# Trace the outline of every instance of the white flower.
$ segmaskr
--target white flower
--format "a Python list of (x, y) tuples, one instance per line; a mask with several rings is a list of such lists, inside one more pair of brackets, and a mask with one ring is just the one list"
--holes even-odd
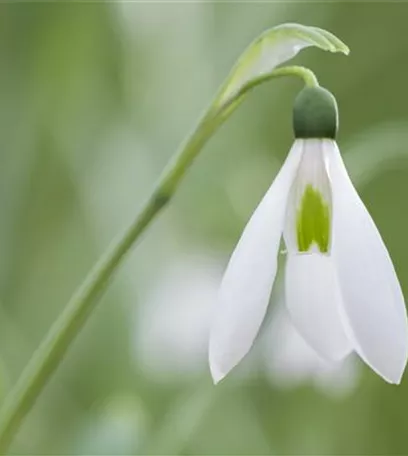
[(294, 112), (295, 142), (280, 172), (251, 218), (231, 258), (223, 280), (210, 336), (210, 367), (214, 381), (218, 382), (237, 364), (250, 349), (264, 318), (276, 273), (278, 249), (283, 235), (287, 250), (285, 277), (285, 301), (294, 325), (305, 340), (320, 356), (329, 361), (338, 361), (354, 351), (377, 373), (390, 383), (399, 383), (407, 361), (408, 342), (407, 319), (403, 295), (392, 263), (377, 228), (350, 180), (334, 138), (337, 128), (337, 108), (332, 94), (321, 88), (303, 89), (296, 102)]

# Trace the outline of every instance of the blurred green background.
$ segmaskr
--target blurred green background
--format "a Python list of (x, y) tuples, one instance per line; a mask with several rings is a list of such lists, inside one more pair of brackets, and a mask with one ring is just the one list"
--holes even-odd
[[(107, 245), (130, 222), (169, 158), (191, 128), (245, 46), (264, 29), (288, 21), (327, 28), (352, 48), (349, 58), (309, 48), (294, 60), (315, 70), (322, 85), (337, 95), (341, 124), (339, 143), (352, 176), (388, 246), (406, 295), (408, 291), (407, 197), (408, 189), (407, 34), (408, 3), (299, 2), (243, 3), (6, 3), (0, 5), (0, 392), (3, 399), (65, 303)], [(390, 386), (355, 359), (334, 370), (322, 365), (294, 334), (272, 298), (275, 314), (247, 359), (221, 385), (213, 388), (206, 360), (207, 333), (211, 311), (222, 271), (249, 215), (273, 179), (292, 143), (291, 120), (292, 101), (301, 86), (298, 80), (279, 80), (257, 89), (209, 143), (186, 178), (173, 202), (143, 237), (23, 425), (11, 448), (11, 454), (291, 454), (380, 454), (408, 454), (408, 377), (398, 387)]]

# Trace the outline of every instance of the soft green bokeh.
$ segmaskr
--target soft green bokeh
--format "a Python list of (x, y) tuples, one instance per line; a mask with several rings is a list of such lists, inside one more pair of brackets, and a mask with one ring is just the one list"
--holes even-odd
[[(130, 222), (169, 158), (192, 127), (243, 49), (265, 29), (283, 22), (298, 22), (328, 29), (344, 40), (352, 50), (348, 57), (307, 49), (292, 62), (313, 68), (322, 84), (335, 94), (339, 105), (340, 131), (338, 140), (352, 176), (389, 249), (404, 290), (408, 296), (408, 210), (408, 140), (406, 30), (408, 3), (299, 2), (245, 3), (204, 2), (194, 3), (6, 3), (0, 4), (0, 208), (0, 394), (3, 398), (69, 297), (110, 241)], [(301, 351), (290, 369), (274, 361), (277, 351), (281, 360), (289, 357), (279, 325), (265, 330), (247, 360), (214, 389), (206, 362), (206, 331), (221, 271), (248, 217), (276, 174), (293, 141), (291, 115), (293, 101), (301, 86), (298, 80), (276, 80), (255, 90), (208, 145), (192, 168), (172, 204), (147, 233), (117, 277), (25, 423), (12, 446), (12, 454), (408, 454), (407, 424), (408, 378), (398, 387), (388, 385), (362, 364), (350, 366), (350, 372), (320, 376), (306, 363)]]

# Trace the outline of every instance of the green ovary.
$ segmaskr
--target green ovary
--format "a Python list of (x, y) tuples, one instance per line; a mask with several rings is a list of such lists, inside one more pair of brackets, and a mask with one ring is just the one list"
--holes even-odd
[(308, 252), (314, 242), (318, 247), (321, 253), (328, 253), (330, 226), (330, 210), (329, 206), (325, 201), (321, 193), (309, 184), (305, 189), (297, 215), (296, 226), (298, 248), (300, 252)]

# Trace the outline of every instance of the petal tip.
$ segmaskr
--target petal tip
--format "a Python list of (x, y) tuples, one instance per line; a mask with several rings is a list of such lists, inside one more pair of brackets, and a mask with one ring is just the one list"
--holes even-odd
[(392, 384), (399, 385), (402, 381), (404, 374), (407, 362), (407, 356), (408, 354), (405, 348), (405, 352), (403, 362), (402, 362), (400, 367), (395, 373), (395, 375), (392, 375), (389, 382)]
[(215, 362), (210, 358), (210, 363), (209, 361), (210, 366), (210, 370), (214, 385), (216, 385), (222, 380), (223, 380), (227, 373), (222, 372), (221, 370)]
[(387, 376), (380, 374), (381, 376), (387, 383), (392, 384), (397, 386), (401, 383), (404, 372), (404, 370), (401, 372), (397, 373), (394, 375), (387, 375)]
[(389, 384), (398, 385), (401, 383), (405, 370), (407, 362), (407, 352), (405, 346), (404, 354), (401, 358), (400, 362), (396, 363), (393, 367), (391, 366), (385, 367), (384, 365), (381, 369), (371, 364), (368, 365), (381, 377)]

